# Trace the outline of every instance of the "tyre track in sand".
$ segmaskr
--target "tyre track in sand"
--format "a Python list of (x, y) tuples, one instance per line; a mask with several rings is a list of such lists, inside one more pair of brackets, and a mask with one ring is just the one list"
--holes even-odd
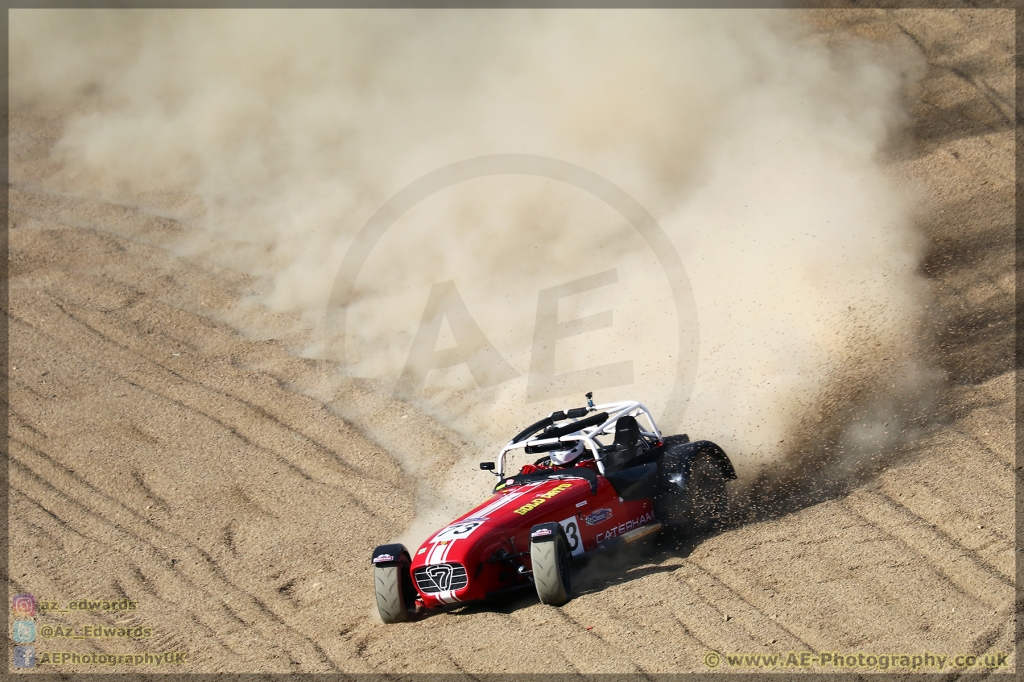
[(897, 539), (926, 559), (929, 567), (950, 581), (964, 595), (975, 599), (997, 610), (1005, 610), (1012, 601), (1006, 598), (1012, 594), (1013, 582), (983, 562), (969, 549), (958, 544), (941, 529), (929, 523), (889, 497), (861, 489), (846, 497), (843, 503), (852, 511), (890, 537)]
[[(89, 373), (105, 375), (91, 378), (92, 383), (124, 381), (122, 398), (132, 395), (132, 404), (145, 404), (145, 414), (168, 413), (164, 401), (212, 421), (216, 428), (242, 440), (243, 449), (262, 448), (268, 453), (289, 457), (299, 456), (300, 467), (315, 463), (316, 486), (332, 486), (331, 511), (346, 521), (340, 538), (347, 541), (348, 548), (343, 554), (350, 563), (372, 547), (370, 536), (394, 533), (393, 524), (411, 495), (401, 487), (404, 476), (387, 451), (369, 441), (361, 441), (357, 432), (324, 409), (322, 404), (291, 392), (280, 378), (246, 367), (274, 361), (273, 352), (243, 356), (246, 362), (211, 363), (203, 360), (203, 349), (185, 345), (167, 332), (211, 326), (194, 322), (195, 315), (146, 299), (133, 301), (131, 305), (111, 310), (96, 310), (80, 306), (60, 305), (60, 295), (28, 310), (51, 312), (34, 321), (39, 327), (32, 327), (18, 316), (11, 320), (28, 346), (64, 345), (82, 357), (104, 352), (111, 344), (120, 351), (104, 362), (92, 365)], [(351, 471), (332, 472), (348, 453), (355, 457), (355, 466), (361, 466), (368, 456), (374, 464), (374, 474), (368, 480), (364, 471), (356, 477), (365, 480), (373, 493), (371, 505), (362, 504), (363, 514), (371, 517), (383, 512), (382, 521), (392, 526), (391, 530), (379, 529), (368, 534), (362, 532), (375, 526), (344, 509), (360, 499), (358, 491), (352, 489)], [(151, 434), (159, 432), (159, 427), (146, 424), (146, 416), (120, 414), (113, 427), (141, 436), (147, 450), (168, 438), (155, 439)], [(221, 329), (216, 346), (245, 350), (254, 345), (264, 351), (269, 344), (253, 344)], [(228, 554), (244, 565), (244, 556), (220, 538)], [(267, 432), (268, 422), (286, 434), (277, 438)], [(48, 394), (41, 413), (25, 419), (44, 418), (50, 404)], [(336, 573), (359, 575), (348, 567), (334, 567)], [(289, 598), (289, 591), (277, 588), (271, 596)], [(155, 497), (152, 485), (142, 491), (147, 500)], [(188, 365), (184, 358), (198, 355), (201, 361)], [(172, 359), (168, 350), (180, 350), (183, 358)], [(196, 397), (194, 384), (200, 384), (207, 391)], [(301, 433), (289, 425), (296, 422), (306, 425)], [(281, 583), (294, 585), (296, 578), (281, 577)], [(218, 442), (203, 448), (209, 452), (224, 445)], [(74, 235), (63, 234), (63, 241), (74, 243)], [(155, 494), (157, 498), (176, 497), (176, 493)], [(351, 551), (356, 544), (366, 545), (362, 551)], [(347, 585), (341, 592), (353, 591), (356, 587)], [(289, 357), (297, 365), (309, 364)], [(257, 384), (255, 390), (246, 390), (251, 383)], [(217, 534), (222, 538), (226, 535), (222, 527)], [(239, 404), (239, 396), (251, 395)], [(292, 374), (291, 379), (301, 379), (301, 374)], [(278, 363), (277, 372), (287, 375)], [(189, 422), (187, 416), (176, 421)], [(96, 396), (89, 400), (95, 406)]]
[[(97, 546), (133, 547), (133, 557), (143, 556), (141, 569), (163, 572), (160, 583), (172, 582), (171, 588), (178, 592), (197, 594), (208, 607), (218, 601), (217, 594), (243, 597), (241, 611), (238, 604), (224, 609), (236, 622), (234, 626), (215, 620), (208, 626), (212, 630), (229, 633), (234, 629), (265, 623), (268, 628), (284, 627), (288, 635), (299, 635), (261, 600), (233, 583), (207, 553), (179, 535), (156, 526), (57, 463), (44, 453), (12, 438), (14, 456), (11, 460), (11, 489), (38, 504), (40, 498), (56, 499), (64, 513), (50, 512), (63, 525), (75, 528)], [(326, 662), (327, 656), (317, 644), (300, 635), (297, 640), (285, 637), (284, 647), (310, 648)], [(83, 586), (97, 594), (103, 588), (98, 584)], [(180, 562), (182, 569), (166, 568)], [(195, 636), (181, 640), (178, 632), (179, 641), (195, 641)], [(185, 572), (185, 566), (192, 567), (191, 575)]]
[[(169, 319), (158, 321), (160, 342), (166, 337), (170, 346), (200, 354), (227, 345), (239, 343), (223, 325), (211, 324), (206, 315), (218, 320), (231, 315), (227, 313), (237, 298), (224, 293), (236, 290), (243, 296), (252, 279), (200, 259), (205, 267), (182, 261), (164, 246), (184, 237), (221, 244), (219, 248), (206, 247), (212, 251), (227, 250), (234, 245), (137, 207), (103, 203), (48, 193), (42, 190), (23, 186), (12, 192), (12, 210), (26, 229), (66, 237), (66, 229), (53, 230), (53, 225), (78, 229), (70, 238), (76, 242), (95, 240), (106, 250), (126, 251), (148, 262), (146, 269), (120, 263), (115, 268), (105, 268), (104, 278), (126, 287), (139, 287), (158, 294), (157, 302), (145, 298), (129, 308), (145, 310), (130, 321), (152, 336), (153, 318), (180, 318), (195, 314), (197, 319), (174, 323)], [(369, 440), (397, 459), (409, 472), (440, 485), (458, 457), (474, 449), (472, 445), (449, 428), (419, 413), (402, 401), (384, 394), (366, 380), (344, 379), (349, 400), (327, 402), (328, 408)], [(261, 362), (252, 351), (244, 366), (275, 378), (283, 387), (315, 395), (324, 370), (311, 367), (312, 362), (273, 351)], [(265, 334), (267, 327), (274, 328), (280, 338), (289, 339), (288, 324), (263, 314), (258, 325)], [(94, 218), (126, 215), (136, 216), (147, 229), (136, 229), (132, 224), (112, 226)], [(162, 226), (169, 221), (175, 224), (172, 238), (150, 239), (152, 222)], [(74, 221), (67, 203), (95, 219)], [(196, 278), (203, 284), (191, 298), (183, 298), (177, 293), (182, 289), (196, 289)], [(47, 209), (44, 199), (60, 199), (61, 210)], [(80, 267), (74, 256), (63, 255), (63, 266)], [(193, 330), (198, 326), (204, 334), (174, 334), (177, 329)], [(159, 364), (160, 343), (147, 356)], [(232, 377), (218, 385), (231, 389), (238, 377)], [(117, 334), (119, 321), (108, 323), (108, 332)], [(343, 447), (345, 440), (336, 438), (335, 447)], [(63, 248), (65, 255), (78, 250)], [(409, 415), (414, 421), (403, 421)], [(203, 299), (197, 307), (195, 299)]]
[[(69, 324), (74, 320), (75, 323), (80, 323), (79, 319), (74, 319), (74, 315), (65, 316), (58, 314), (60, 306), (56, 305), (57, 310), (50, 309), (48, 313), (44, 313), (44, 318), (41, 325), (50, 335), (42, 334), (46, 338), (46, 342), (50, 344), (65, 344), (76, 349), (76, 352), (85, 352), (93, 355), (92, 360), (94, 365), (96, 360), (105, 355), (114, 355), (111, 359), (107, 360), (99, 366), (109, 370), (111, 374), (117, 376), (119, 380), (127, 382), (128, 388), (131, 388), (133, 383), (130, 379), (126, 380), (118, 373), (124, 373), (127, 367), (129, 370), (128, 375), (136, 378), (143, 377), (141, 383), (145, 383), (146, 378), (143, 372), (138, 372), (138, 367), (144, 367), (153, 373), (152, 363), (148, 364), (136, 353), (125, 353), (111, 352), (112, 346), (118, 349), (118, 344), (113, 344), (105, 337), (101, 333), (97, 333), (94, 329), (86, 331), (82, 328), (76, 328)], [(37, 393), (38, 397), (34, 400), (18, 400), (17, 389), (18, 391), (18, 382), (15, 381), (12, 387), (12, 397), (17, 401), (29, 407), (31, 412), (32, 404), (39, 404), (48, 399), (49, 395), (44, 399), (42, 395)], [(236, 614), (241, 623), (249, 625), (266, 620), (268, 615), (273, 614), (269, 611), (261, 615), (257, 614), (246, 617), (241, 612)], [(23, 326), (15, 330), (15, 334), (19, 333), (26, 341), (33, 336), (25, 326), (29, 324), (16, 316), (12, 318), (12, 324), (16, 327)], [(166, 391), (169, 381), (166, 375), (153, 380), (154, 385), (158, 386), (160, 390)], [(351, 434), (341, 430), (340, 438), (348, 445), (353, 444)], [(254, 422), (258, 423), (260, 419), (253, 419), (252, 415), (243, 414), (238, 418), (242, 421), (250, 424)], [(229, 633), (232, 628), (225, 627), (225, 623), (217, 623), (212, 626), (224, 633)], [(145, 571), (152, 579), (154, 572), (153, 568), (141, 566), (138, 572)], [(322, 444), (316, 443), (319, 451), (318, 455), (323, 456), (328, 447)], [(168, 398), (172, 402), (179, 404), (183, 409), (187, 409), (191, 406), (186, 406), (179, 400)], [(41, 421), (39, 414), (26, 418), (37, 423)], [(263, 638), (267, 640), (272, 640), (276, 636), (271, 632), (267, 632)], [(224, 423), (215, 417), (213, 421), (223, 424), (224, 428), (231, 431), (231, 426)], [(162, 399), (159, 391), (151, 391), (152, 395), (159, 401)], [(379, 508), (384, 507), (381, 500), (374, 500), (374, 507)], [(277, 428), (282, 428), (281, 420), (270, 420)], [(184, 377), (182, 377), (178, 374), (171, 372), (170, 374), (184, 382), (188, 380)], [(99, 338), (94, 340), (87, 338), (90, 332), (96, 333)], [(257, 416), (266, 418), (268, 414), (266, 411), (257, 411)], [(218, 404), (218, 414), (222, 414), (225, 412), (223, 404)], [(334, 481), (334, 485), (345, 484), (350, 481)], [(135, 383), (135, 388), (143, 391), (145, 387)], [(151, 490), (146, 492), (146, 496), (152, 498), (154, 492)], [(185, 637), (190, 641), (197, 641), (197, 636)], [(325, 655), (317, 655), (313, 658), (318, 658), (322, 660), (326, 660)], [(39, 330), (32, 330), (37, 337), (37, 342), (40, 334)], [(353, 474), (348, 471), (344, 471), (346, 479)], [(335, 452), (339, 452), (343, 451), (342, 447), (335, 447)], [(243, 382), (227, 380), (231, 383), (238, 385)], [(190, 589), (185, 589), (180, 587), (176, 588), (187, 593)], [(297, 396), (288, 394), (288, 397), (294, 400)], [(203, 409), (194, 412), (201, 414), (205, 414)], [(204, 376), (209, 380), (209, 371)], [(385, 493), (385, 499), (390, 495)], [(96, 313), (99, 314), (111, 314), (109, 313)], [(168, 368), (160, 368), (164, 371)], [(205, 426), (200, 428), (207, 430)], [(166, 560), (169, 557), (161, 557)], [(198, 590), (190, 590), (198, 593)], [(296, 650), (302, 650), (301, 646)], [(96, 353), (89, 353), (94, 350)], [(335, 429), (336, 434), (339, 429)], [(325, 474), (324, 478), (329, 478)], [(231, 668), (230, 663), (227, 668)], [(157, 375), (161, 374), (158, 370)], [(350, 512), (346, 515), (351, 516)], [(53, 369), (51, 365), (51, 373)], [(305, 450), (309, 450), (308, 446)], [(322, 457), (320, 459), (326, 459)]]
[[(171, 369), (125, 345), (122, 339), (115, 339), (73, 313), (55, 300), (54, 305), (63, 315), (49, 316), (36, 327), (13, 312), (10, 316), (13, 322), (31, 326), (36, 334), (45, 334), (41, 330), (46, 328), (51, 339), (58, 338), (88, 352), (103, 348), (105, 352), (103, 363), (108, 370), (129, 369), (120, 378), (131, 386), (174, 404), (211, 422), (248, 446), (271, 455), (301, 478), (310, 482), (330, 481), (340, 475), (368, 479), (374, 477), (359, 465), (351, 464), (334, 450), (295, 430), (263, 408), (210, 386), (208, 381), (218, 378), (216, 373), (205, 371), (199, 375), (185, 376), (189, 372)], [(264, 430), (268, 423), (274, 428), (295, 435), (294, 441), (309, 445), (302, 454), (303, 466), (288, 459), (295, 447), (283, 448), (268, 434)], [(246, 381), (240, 377), (234, 377), (234, 387), (244, 386)], [(317, 469), (307, 471), (311, 459)], [(364, 504), (360, 503), (356, 501), (362, 509), (373, 515)], [(331, 471), (332, 465), (340, 466), (341, 472)], [(281, 396), (296, 397), (282, 390)], [(196, 387), (200, 389), (200, 395), (194, 395)], [(90, 338), (90, 332), (99, 338)], [(117, 329), (116, 323), (109, 328)]]

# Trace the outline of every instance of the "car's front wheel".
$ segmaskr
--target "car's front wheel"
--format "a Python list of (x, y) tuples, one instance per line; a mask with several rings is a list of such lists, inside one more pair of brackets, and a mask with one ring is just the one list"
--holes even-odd
[(565, 538), (559, 530), (554, 531), (550, 537), (532, 538), (530, 551), (535, 588), (541, 603), (559, 606), (569, 601), (571, 597), (571, 581), (570, 556)]
[(408, 556), (403, 551), (394, 562), (378, 563), (374, 564), (374, 581), (377, 607), (382, 621), (386, 624), (410, 621), (415, 614), (415, 589), (412, 585), (412, 578), (409, 571), (410, 563)]

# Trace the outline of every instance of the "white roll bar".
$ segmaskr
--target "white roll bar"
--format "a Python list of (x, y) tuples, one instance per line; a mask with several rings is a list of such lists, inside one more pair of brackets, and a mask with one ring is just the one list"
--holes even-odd
[(662, 437), (648, 409), (641, 403), (634, 401), (622, 401), (588, 407), (588, 413), (608, 412), (608, 418), (600, 425), (589, 427), (556, 438), (540, 439), (528, 438), (518, 442), (511, 441), (503, 447), (498, 456), (497, 468), (499, 477), (504, 478), (505, 455), (510, 451), (531, 446), (544, 445), (560, 442), (567, 442), (583, 441), (585, 445), (593, 454), (600, 473), (605, 474), (603, 459), (599, 451), (602, 444), (596, 440), (599, 435), (611, 434), (618, 419), (625, 416), (644, 417), (651, 430), (644, 430), (641, 424), (641, 435), (651, 437), (660, 442)]

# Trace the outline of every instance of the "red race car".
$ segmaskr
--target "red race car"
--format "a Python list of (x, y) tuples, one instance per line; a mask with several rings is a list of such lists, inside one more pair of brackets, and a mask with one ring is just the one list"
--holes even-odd
[[(688, 535), (708, 531), (724, 513), (727, 500), (726, 481), (737, 476), (723, 449), (709, 441), (690, 442), (686, 435), (663, 437), (646, 407), (633, 401), (595, 405), (589, 392), (587, 406), (553, 413), (517, 434), (499, 453), (497, 463), (483, 462), (480, 468), (494, 472), (500, 479), (491, 498), (433, 534), (412, 556), (402, 544), (379, 545), (372, 554), (378, 610), (384, 623), (403, 622), (424, 609), (488, 598), (533, 585), (542, 603), (562, 605), (572, 597), (570, 563), (585, 554), (611, 550), (671, 526)], [(543, 456), (533, 464), (524, 465), (517, 475), (504, 476), (505, 457), (516, 449)]]

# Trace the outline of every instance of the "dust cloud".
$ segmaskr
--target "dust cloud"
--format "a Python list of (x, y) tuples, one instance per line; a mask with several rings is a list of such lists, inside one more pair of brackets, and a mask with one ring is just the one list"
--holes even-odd
[[(927, 362), (928, 287), (918, 268), (927, 244), (915, 226), (915, 189), (888, 175), (883, 153), (905, 120), (904, 99), (924, 68), (915, 50), (870, 52), (862, 46), (824, 44), (798, 13), (778, 11), (590, 10), (10, 10), (11, 104), (55, 107), (85, 96), (90, 108), (65, 120), (48, 189), (104, 197), (182, 220), (202, 231), (176, 245), (182, 252), (252, 274), (259, 284), (232, 322), (245, 329), (247, 304), (294, 317), (301, 354), (323, 356), (324, 310), (342, 258), (359, 229), (392, 194), (437, 167), (485, 154), (528, 153), (564, 160), (597, 172), (630, 193), (658, 219), (684, 262), (697, 307), (700, 349), (692, 395), (686, 407), (665, 405), (678, 367), (679, 329), (666, 279), (646, 244), (618, 214), (580, 190), (534, 177), (504, 176), (472, 180), (439, 192), (400, 218), (366, 261), (348, 312), (347, 371), (389, 394), (401, 374), (417, 376), (413, 402), (489, 451), (499, 446), (519, 427), (554, 409), (581, 403), (585, 382), (526, 405), (539, 292), (614, 269), (615, 282), (563, 299), (557, 319), (600, 318), (611, 323), (558, 341), (553, 370), (558, 374), (630, 362), (630, 383), (600, 387), (598, 400), (639, 398), (660, 415), (670, 407), (683, 418), (662, 428), (718, 441), (733, 458), (743, 480), (779, 486), (771, 471), (787, 470), (785, 488), (813, 469), (813, 484), (849, 478), (910, 440), (942, 381)], [(500, 379), (484, 387), (466, 364), (415, 373), (407, 361), (432, 289), (447, 282), (491, 348)], [(428, 328), (426, 352), (460, 344), (450, 320)]]

